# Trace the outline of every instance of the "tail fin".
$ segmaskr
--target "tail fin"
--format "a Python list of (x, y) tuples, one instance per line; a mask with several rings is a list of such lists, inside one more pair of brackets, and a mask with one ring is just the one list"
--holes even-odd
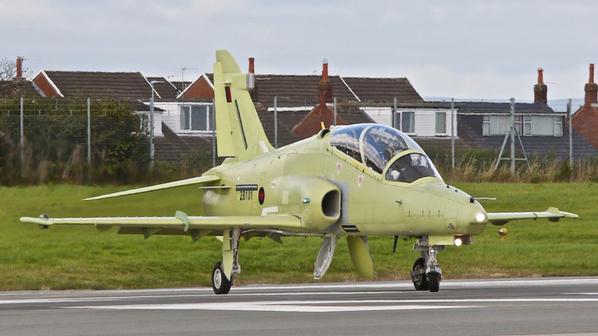
[(241, 73), (238, 65), (228, 51), (219, 49), (216, 53), (216, 62), (214, 66), (214, 87), (216, 110), (216, 124), (218, 157), (235, 157), (242, 160), (249, 159), (273, 149), (266, 136), (248, 91), (253, 86), (253, 78), (246, 74)]

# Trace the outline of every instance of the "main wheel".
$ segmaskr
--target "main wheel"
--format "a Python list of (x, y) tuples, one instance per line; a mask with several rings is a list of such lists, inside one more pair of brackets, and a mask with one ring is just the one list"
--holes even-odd
[(436, 272), (431, 272), (426, 275), (426, 276), (430, 293), (431, 292), (438, 292), (439, 290), (439, 286), (441, 279), (441, 274)]
[(231, 286), (231, 282), (226, 276), (222, 268), (221, 262), (217, 262), (213, 268), (212, 277), (212, 287), (215, 294), (228, 294), (230, 290)]
[(426, 263), (424, 258), (420, 256), (415, 262), (412, 269), (411, 275), (414, 286), (416, 290), (420, 291), (424, 290), (428, 290), (429, 288), (428, 280), (425, 273), (426, 267)]

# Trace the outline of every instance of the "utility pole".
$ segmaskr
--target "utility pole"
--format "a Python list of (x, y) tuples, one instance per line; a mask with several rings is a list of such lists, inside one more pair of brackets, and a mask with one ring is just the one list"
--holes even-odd
[(453, 170), (455, 167), (455, 134), (454, 123), (455, 120), (454, 115), (454, 98), (451, 98), (451, 166)]
[(572, 99), (568, 99), (567, 109), (568, 127), (569, 152), (569, 167), (571, 171), (570, 176), (571, 174), (571, 178), (573, 177), (572, 173), (573, 167), (573, 153), (572, 132)]
[[(511, 136), (510, 152), (511, 160), (511, 175), (515, 175), (515, 132), (511, 132), (510, 136)], [(515, 99), (512, 97), (510, 100), (511, 104), (510, 113), (511, 127), (514, 128), (515, 126)]]
[(277, 112), (278, 114), (277, 107), (277, 96), (274, 96), (274, 139), (274, 147), (277, 148), (278, 148), (278, 131)]
[(87, 101), (87, 158), (88, 168), (91, 164), (91, 120), (90, 103), (90, 99), (88, 96)]
[(23, 171), (24, 159), (24, 99), (21, 95), (20, 100), (20, 149), (20, 153), (21, 171)]
[(337, 124), (337, 99), (335, 96), (333, 99), (333, 123), (335, 127)]
[(154, 170), (155, 158), (154, 135), (154, 84), (163, 83), (163, 81), (159, 81), (155, 80), (150, 82), (151, 90), (150, 109), (149, 122), (150, 144), (150, 169)]
[(395, 119), (397, 107), (397, 97), (393, 97), (393, 109), (391, 112), (391, 126), (394, 128), (396, 128), (396, 124)]

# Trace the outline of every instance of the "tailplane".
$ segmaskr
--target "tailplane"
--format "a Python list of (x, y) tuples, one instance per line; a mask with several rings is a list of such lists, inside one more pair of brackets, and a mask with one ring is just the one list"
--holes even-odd
[(216, 109), (216, 125), (218, 157), (235, 157), (242, 160), (246, 160), (267, 152), (271, 151), (273, 148), (266, 136), (248, 90), (253, 88), (255, 82), (253, 75), (241, 73), (238, 65), (228, 51), (219, 49), (216, 53), (216, 62), (214, 66), (214, 89)]

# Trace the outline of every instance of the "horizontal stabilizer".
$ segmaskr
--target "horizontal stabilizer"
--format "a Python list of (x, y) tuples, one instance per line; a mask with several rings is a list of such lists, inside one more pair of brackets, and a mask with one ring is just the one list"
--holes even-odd
[(196, 184), (204, 184), (213, 183), (218, 181), (221, 179), (217, 176), (207, 175), (206, 176), (202, 176), (181, 180), (166, 183), (150, 186), (128, 190), (104, 195), (87, 198), (86, 197), (85, 201), (98, 200), (131, 195), (161, 190)]
[(561, 211), (557, 208), (551, 208), (547, 209), (549, 210), (538, 212), (505, 212), (487, 213), (488, 219), (489, 222), (495, 225), (503, 225), (510, 221), (514, 220), (537, 219), (546, 218), (552, 221), (557, 221), (564, 218), (576, 219), (580, 217), (577, 214)]

